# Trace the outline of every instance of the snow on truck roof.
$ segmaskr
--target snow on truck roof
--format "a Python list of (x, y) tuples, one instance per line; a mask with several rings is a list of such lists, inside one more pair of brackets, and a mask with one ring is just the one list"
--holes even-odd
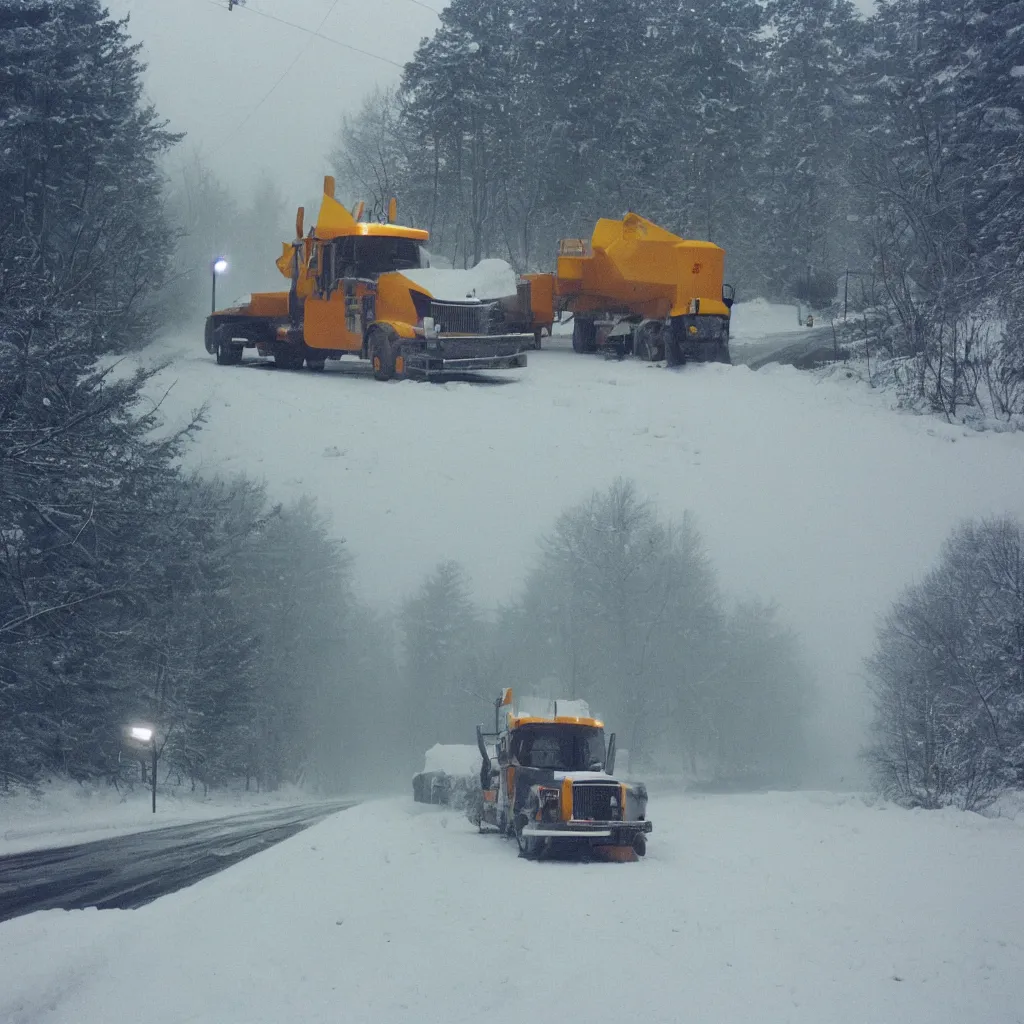
[(449, 775), (474, 775), (480, 771), (481, 757), (478, 746), (465, 744), (436, 744), (425, 753), (424, 772), (444, 772)]
[(513, 728), (529, 724), (575, 724), (599, 728), (603, 728), (603, 722), (593, 717), (586, 699), (553, 699), (528, 697), (517, 697), (508, 717), (509, 727)]

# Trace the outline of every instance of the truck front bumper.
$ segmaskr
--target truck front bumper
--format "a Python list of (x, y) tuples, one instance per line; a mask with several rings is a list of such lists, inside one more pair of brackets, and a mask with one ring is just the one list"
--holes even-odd
[(635, 836), (649, 834), (653, 829), (652, 821), (590, 821), (528, 822), (522, 829), (522, 836), (532, 839), (572, 840), (597, 845), (613, 845), (632, 846)]
[(514, 334), (512, 335), (444, 336), (422, 339), (414, 346), (405, 344), (405, 362), (408, 370), (427, 375), (432, 375), (487, 370), (520, 368), (527, 365), (527, 348), (533, 345), (533, 335)]

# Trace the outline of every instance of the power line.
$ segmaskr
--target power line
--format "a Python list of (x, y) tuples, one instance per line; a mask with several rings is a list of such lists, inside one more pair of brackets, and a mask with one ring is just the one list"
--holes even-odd
[[(317, 30), (312, 30), (302, 25), (286, 20), (249, 6), (236, 4), (234, 9), (245, 11), (293, 28), (362, 55), (381, 61), (399, 69), (403, 69), (404, 65), (372, 52), (322, 34), (320, 30), (334, 9), (335, 4), (321, 23)], [(208, 0), (208, 2), (224, 10), (230, 10), (227, 6), (218, 0)], [(438, 12), (417, 0), (408, 0), (437, 14)]]
[(412, 3), (429, 11), (440, 17), (441, 12), (438, 11), (434, 8), (425, 3), (422, 2), (422, 0), (408, 0), (408, 2)]
[[(222, 148), (235, 137), (271, 96), (283, 82), (288, 75), (305, 55), (313, 41), (309, 41), (306, 45), (300, 49), (296, 56), (283, 73), (275, 82), (271, 88), (249, 112), (230, 134), (225, 139)], [(332, 5), (318, 27), (316, 35), (333, 13), (340, 0), (333, 0)]]

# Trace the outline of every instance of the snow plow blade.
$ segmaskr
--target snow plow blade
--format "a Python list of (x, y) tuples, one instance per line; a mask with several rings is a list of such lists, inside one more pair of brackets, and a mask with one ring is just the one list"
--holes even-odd
[(613, 821), (601, 822), (579, 821), (561, 821), (557, 822), (531, 822), (524, 826), (522, 833), (523, 837), (583, 841), (598, 845), (632, 846), (636, 836), (650, 834), (653, 829), (653, 823), (649, 821)]
[(419, 347), (410, 347), (405, 353), (405, 365), (408, 373), (426, 377), (454, 373), (519, 368), (527, 366), (527, 343), (532, 344), (532, 336), (522, 335), (506, 335), (502, 336), (454, 337), (427, 341)]

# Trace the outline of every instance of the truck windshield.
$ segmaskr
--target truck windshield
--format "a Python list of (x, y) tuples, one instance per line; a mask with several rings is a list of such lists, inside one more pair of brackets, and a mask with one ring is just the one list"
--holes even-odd
[(513, 759), (525, 767), (572, 771), (585, 771), (597, 764), (603, 765), (605, 760), (605, 743), (603, 729), (586, 726), (551, 724), (523, 725), (516, 729), (511, 739), (510, 753)]
[(350, 268), (344, 276), (354, 276), (372, 278), (380, 274), (398, 270), (419, 268), (421, 264), (420, 248), (415, 240), (398, 237), (360, 237), (352, 239), (344, 239), (340, 248), (342, 265)]

